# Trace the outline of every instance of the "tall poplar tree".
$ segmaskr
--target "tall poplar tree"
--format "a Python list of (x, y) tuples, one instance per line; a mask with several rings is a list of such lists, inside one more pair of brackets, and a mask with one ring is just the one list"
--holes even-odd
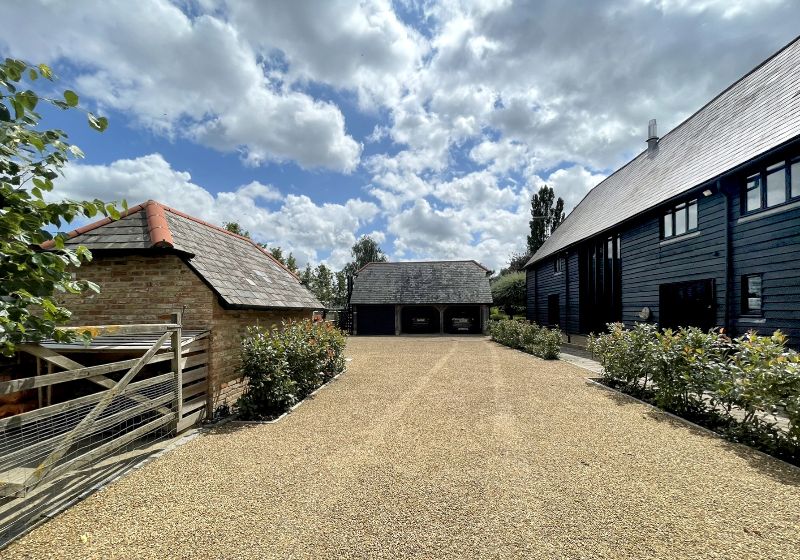
[(563, 221), (565, 217), (564, 208), (564, 200), (559, 197), (556, 201), (554, 190), (544, 184), (531, 198), (531, 208), (530, 233), (527, 239), (528, 252), (531, 256), (540, 248), (552, 233)]

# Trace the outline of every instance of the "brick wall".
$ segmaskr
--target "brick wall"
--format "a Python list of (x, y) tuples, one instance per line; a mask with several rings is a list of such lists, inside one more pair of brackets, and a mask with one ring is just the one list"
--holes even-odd
[(245, 384), (238, 372), (241, 361), (240, 356), (240, 341), (248, 326), (260, 325), (267, 328), (279, 324), (282, 320), (311, 318), (312, 310), (284, 310), (268, 311), (246, 310), (225, 310), (216, 302), (214, 308), (213, 322), (214, 326), (211, 337), (211, 387), (213, 387), (212, 404), (214, 408), (223, 404), (233, 405), (245, 388)]
[(106, 257), (96, 253), (93, 261), (75, 270), (77, 279), (91, 280), (100, 286), (100, 293), (86, 292), (81, 295), (66, 295), (61, 298), (73, 313), (71, 325), (91, 325), (168, 322), (171, 314), (182, 310), (185, 304), (183, 323), (185, 329), (211, 329), (216, 296), (178, 256), (166, 254), (153, 256), (137, 255)]
[(247, 327), (253, 325), (271, 326), (285, 319), (311, 318), (311, 310), (262, 311), (252, 310), (226, 310), (220, 304), (216, 295), (178, 256), (169, 254), (151, 255), (104, 256), (95, 251), (93, 261), (75, 270), (77, 279), (91, 280), (100, 286), (100, 294), (66, 295), (61, 298), (73, 313), (71, 325), (91, 325), (166, 322), (172, 313), (181, 311), (184, 306), (183, 329), (211, 330), (209, 365), (210, 411), (222, 404), (232, 405), (244, 389), (244, 384), (237, 372), (240, 364), (240, 339)]

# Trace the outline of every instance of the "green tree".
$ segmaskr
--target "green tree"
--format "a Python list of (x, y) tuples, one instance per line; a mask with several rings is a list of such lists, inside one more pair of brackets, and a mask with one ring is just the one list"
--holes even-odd
[[(99, 200), (47, 202), (44, 194), (53, 191), (55, 180), (71, 157), (83, 157), (80, 148), (68, 143), (66, 132), (57, 129), (43, 130), (39, 127), (41, 115), (34, 110), (41, 101), (65, 110), (79, 107), (79, 98), (72, 90), (63, 91), (63, 99), (54, 99), (41, 96), (30, 89), (24, 89), (24, 78), (31, 84), (41, 78), (53, 82), (53, 72), (45, 65), (34, 66), (22, 61), (7, 58), (0, 65), (0, 353), (12, 355), (17, 344), (51, 338), (60, 341), (72, 340), (75, 335), (60, 328), (72, 314), (54, 298), (56, 292), (78, 294), (87, 290), (98, 291), (96, 283), (72, 280), (70, 268), (91, 260), (91, 253), (84, 247), (67, 247), (64, 242), (67, 237), (64, 233), (50, 234), (80, 216), (91, 218), (99, 214), (119, 218), (119, 213), (113, 204), (106, 204)], [(101, 132), (108, 126), (107, 119), (87, 112), (89, 127)], [(46, 242), (50, 250), (42, 251), (40, 246)], [(52, 194), (47, 196), (49, 201), (57, 198)]]
[(544, 185), (531, 198), (531, 208), (530, 233), (527, 238), (528, 254), (533, 255), (543, 245), (546, 240), (564, 219), (564, 202), (562, 198), (555, 199), (554, 189)]
[(387, 262), (388, 258), (382, 250), (377, 242), (369, 236), (364, 235), (355, 242), (351, 249), (351, 255), (353, 260), (344, 267), (344, 270), (347, 275), (352, 276), (365, 265), (371, 262)]
[(312, 292), (325, 307), (331, 307), (336, 293), (335, 278), (334, 274), (329, 267), (324, 264), (319, 264), (314, 271), (311, 282), (310, 288)]
[(245, 237), (249, 238), (250, 234), (248, 230), (243, 229), (238, 222), (225, 222), (223, 225), (226, 230), (235, 234)]
[(512, 317), (515, 311), (525, 307), (526, 287), (526, 282), (525, 273), (521, 272), (515, 272), (498, 277), (491, 283), (491, 289), (493, 300), (495, 305), (501, 307), (508, 316)]
[(302, 284), (303, 284), (310, 289), (312, 288), (312, 283), (314, 276), (314, 272), (310, 264), (311, 263), (307, 263), (306, 267), (300, 275), (300, 279)]
[(286, 267), (291, 271), (296, 274), (298, 272), (298, 268), (296, 259), (291, 252), (290, 252), (285, 262)]
[(525, 253), (512, 253), (509, 258), (508, 267), (500, 270), (500, 275), (506, 275), (511, 273), (524, 271), (524, 267), (532, 255)]
[(274, 258), (282, 264), (286, 264), (283, 254), (282, 248), (279, 246), (268, 249)]
[(335, 296), (331, 306), (339, 308), (346, 306), (348, 297), (347, 288), (347, 275), (343, 269), (335, 274)]

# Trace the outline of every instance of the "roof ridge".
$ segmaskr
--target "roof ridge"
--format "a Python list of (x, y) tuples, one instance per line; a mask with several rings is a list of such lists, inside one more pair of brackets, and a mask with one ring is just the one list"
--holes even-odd
[(368, 266), (373, 265), (387, 265), (410, 264), (430, 264), (453, 263), (472, 263), (489, 272), (490, 270), (474, 259), (458, 259), (452, 260), (437, 259), (433, 260), (400, 261), (372, 261), (367, 263), (359, 269), (359, 272)]
[(165, 247), (174, 248), (174, 240), (167, 221), (164, 214), (164, 206), (156, 201), (152, 200), (148, 200), (144, 205), (151, 242), (153, 247)]
[[(301, 280), (298, 274), (292, 271), (266, 250), (250, 238), (237, 234), (226, 229), (176, 209), (152, 199), (148, 200), (130, 208), (119, 215), (121, 219), (145, 209), (151, 243), (153, 247), (159, 247), (174, 248), (174, 240), (170, 229), (163, 212), (168, 211), (177, 215), (236, 238), (247, 241), (300, 282)], [(67, 233), (69, 239), (101, 227), (117, 220), (108, 217), (75, 229)], [(54, 240), (49, 240), (39, 245), (44, 249), (50, 249), (54, 247)]]

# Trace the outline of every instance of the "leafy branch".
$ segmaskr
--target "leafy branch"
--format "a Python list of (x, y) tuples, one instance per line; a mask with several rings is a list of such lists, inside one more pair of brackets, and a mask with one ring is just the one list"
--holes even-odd
[[(11, 355), (17, 344), (51, 338), (61, 341), (70, 341), (74, 335), (57, 327), (68, 321), (71, 313), (54, 298), (57, 293), (79, 294), (87, 290), (98, 291), (97, 285), (91, 282), (73, 279), (70, 270), (92, 259), (87, 247), (67, 247), (65, 234), (50, 234), (51, 229), (59, 229), (79, 216), (90, 218), (101, 215), (119, 218), (120, 214), (115, 205), (97, 199), (90, 201), (63, 200), (55, 202), (45, 201), (45, 194), (53, 191), (55, 182), (69, 159), (83, 157), (82, 151), (68, 142), (66, 133), (60, 129), (38, 130), (41, 116), (36, 110), (40, 103), (48, 103), (63, 110), (74, 109), (86, 111), (89, 126), (100, 133), (108, 127), (108, 120), (80, 108), (78, 95), (70, 90), (65, 91), (61, 100), (39, 95), (30, 89), (22, 89), (20, 82), (26, 77), (31, 83), (41, 78), (53, 82), (53, 73), (46, 64), (33, 65), (20, 60), (7, 58), (0, 65), (0, 353)], [(52, 242), (51, 250), (45, 251), (40, 248), (45, 242)]]

